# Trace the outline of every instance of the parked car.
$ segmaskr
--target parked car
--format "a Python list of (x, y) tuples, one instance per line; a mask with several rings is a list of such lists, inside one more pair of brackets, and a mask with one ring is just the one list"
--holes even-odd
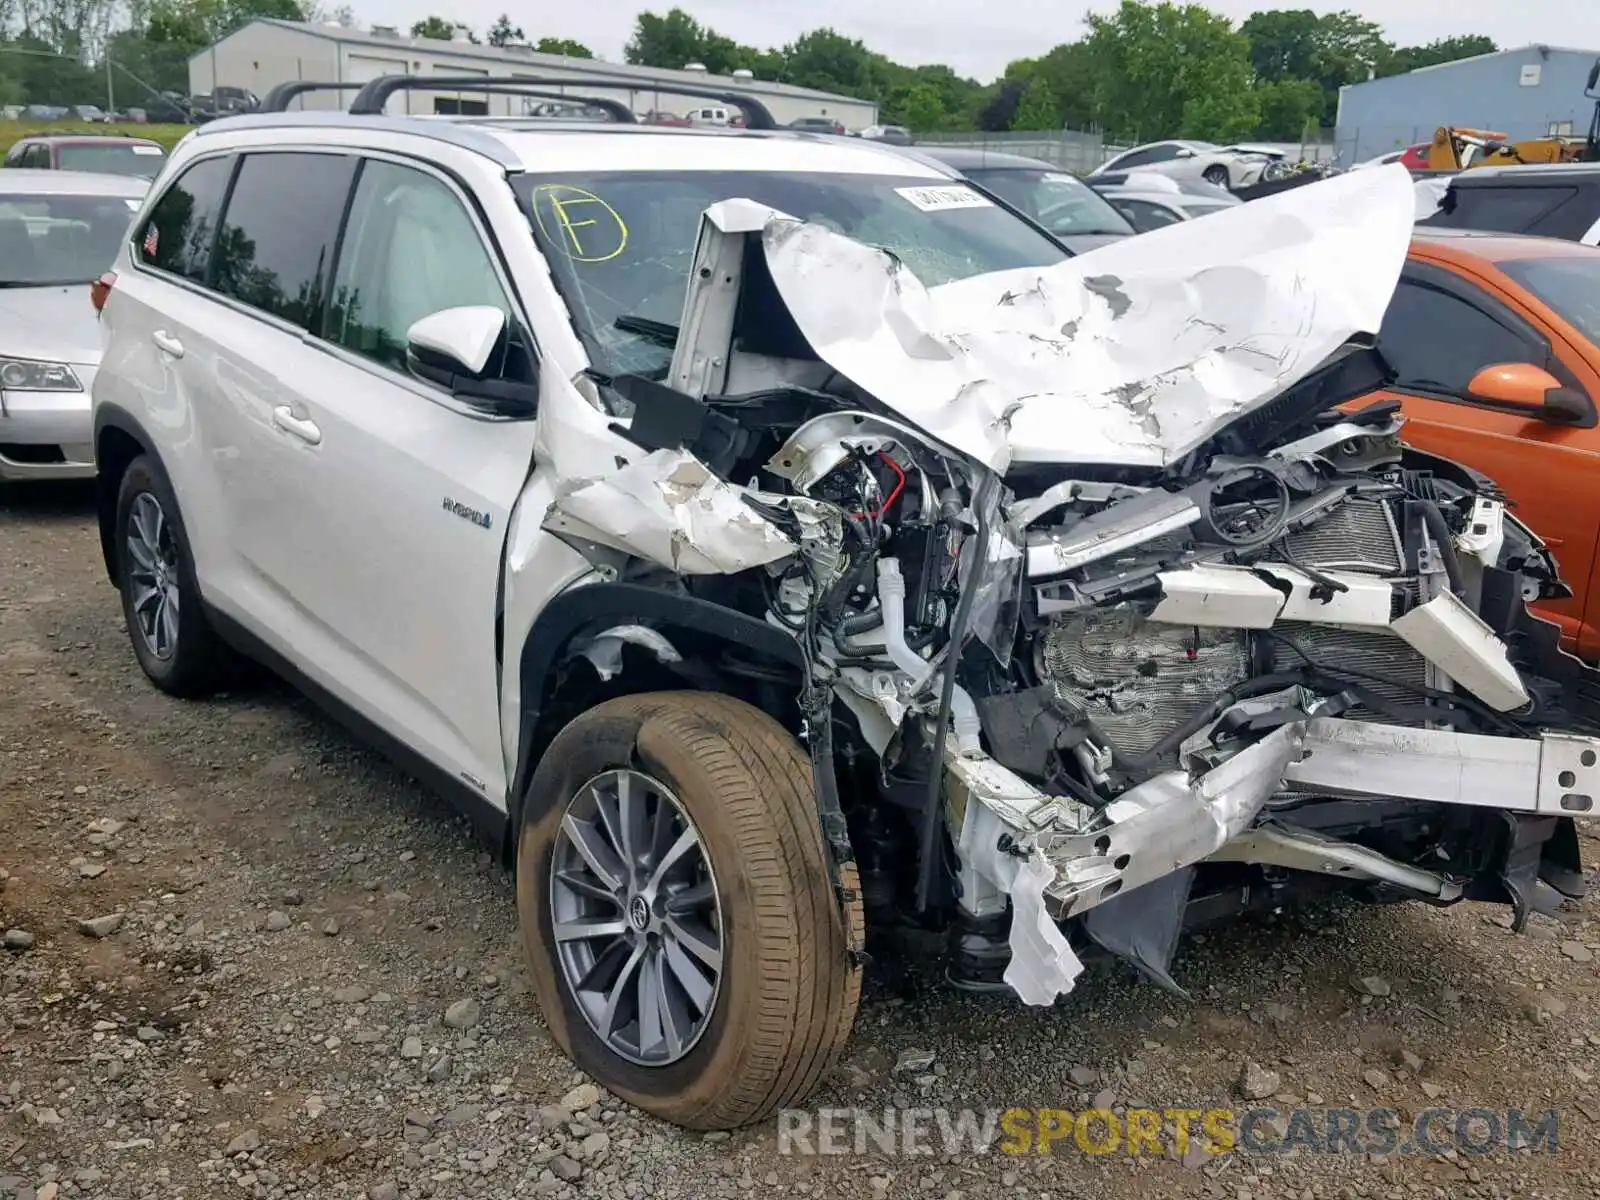
[(1228, 209), (1242, 203), (1239, 199), (1216, 187), (1215, 194), (1198, 194), (1191, 190), (1196, 186), (1213, 187), (1203, 180), (1171, 180), (1161, 176), (1142, 172), (1130, 172), (1120, 184), (1108, 186), (1092, 175), (1089, 182), (1137, 232), (1142, 233)]
[(76, 105), (71, 108), (69, 115), (74, 118), (89, 123), (110, 123), (111, 117), (97, 105)]
[[(1046, 1006), (1075, 985), (1077, 935), (1163, 976), (1189, 907), (1277, 906), (1318, 880), (1448, 903), (1469, 896), (1526, 907), (1539, 886), (1582, 890), (1570, 804), (1600, 786), (1600, 739), (1563, 735), (1550, 683), (1583, 675), (1522, 608), (1435, 589), (1441, 553), (1497, 503), (1488, 487), (1403, 447), (1382, 422), (1343, 431), (1337, 468), (1323, 463), (1326, 410), (1383, 377), (1362, 338), (1380, 324), (1412, 216), (1402, 171), (1336, 178), (1164, 236), (1157, 261), (1139, 238), (1100, 248), (1092, 277), (1032, 223), (905, 151), (842, 138), (767, 136), (771, 114), (751, 106), (745, 138), (617, 125), (562, 129), (291, 112), (205, 126), (182, 143), (97, 292), (106, 362), (93, 388), (102, 544), (139, 666), (158, 688), (198, 696), (225, 680), (230, 646), (274, 664), (467, 805), (512, 864), (529, 978), (551, 1036), (599, 1085), (662, 1118), (700, 1130), (746, 1125), (802, 1103), (831, 1070), (858, 1008), (867, 930), (943, 929), (956, 982)], [(1473, 561), (1514, 597), (1558, 586), (1539, 541), (1511, 519)], [(367, 106), (433, 79), (369, 83)], [(1500, 770), (1445, 770), (1474, 755)]]
[(873, 125), (862, 130), (859, 136), (863, 139), (901, 146), (908, 146), (914, 144), (914, 139), (909, 129), (898, 125)]
[(943, 164), (1008, 203), (1044, 228), (1076, 254), (1136, 232), (1129, 222), (1099, 194), (1075, 176), (1041, 160), (980, 149), (931, 145), (918, 148), (921, 156)]
[(89, 393), (101, 355), (99, 330), (83, 299), (84, 287), (112, 263), (148, 186), (144, 179), (53, 170), (17, 169), (0, 172), (0, 482), (91, 477), (94, 472)]
[(160, 143), (144, 138), (79, 134), (75, 135), (31, 135), (23, 137), (10, 147), (1, 165), (7, 168), (21, 168), (33, 170), (66, 170), (135, 176), (146, 180), (153, 179), (160, 171), (166, 160), (166, 150)]
[(812, 116), (799, 118), (789, 123), (788, 129), (805, 132), (822, 133), (843, 136), (846, 132), (845, 126), (837, 120), (823, 116)]
[[(1356, 163), (1349, 169), (1356, 170), (1368, 169), (1392, 163), (1398, 163), (1415, 173), (1432, 171), (1428, 155), (1432, 142), (1422, 142)], [(1469, 160), (1476, 147), (1468, 147)]]
[(1590, 245), (1600, 244), (1600, 163), (1571, 163), (1482, 167), (1451, 176), (1436, 213), (1423, 222), (1429, 228), (1464, 229), (1554, 237)]
[(653, 125), (675, 127), (689, 127), (691, 123), (689, 119), (668, 111), (652, 110), (640, 118), (641, 123)]
[(1381, 401), (1397, 400), (1406, 419), (1403, 435), (1408, 442), (1463, 463), (1493, 479), (1510, 498), (1512, 508), (1553, 550), (1573, 595), (1542, 604), (1543, 614), (1560, 624), (1565, 644), (1588, 660), (1600, 660), (1600, 436), (1595, 402), (1600, 398), (1600, 249), (1560, 240), (1440, 229), (1419, 230), (1381, 331), (1379, 346), (1397, 374), (1395, 383), (1350, 406), (1357, 409)]
[(1245, 145), (1221, 147), (1208, 142), (1185, 140), (1172, 140), (1144, 145), (1121, 153), (1090, 174), (1143, 171), (1179, 179), (1202, 179), (1218, 186), (1234, 189), (1262, 181), (1269, 176), (1269, 168), (1283, 163), (1284, 154), (1272, 147)]
[(726, 127), (733, 123), (734, 114), (728, 107), (720, 105), (703, 105), (690, 111), (687, 115), (690, 126), (702, 127)]

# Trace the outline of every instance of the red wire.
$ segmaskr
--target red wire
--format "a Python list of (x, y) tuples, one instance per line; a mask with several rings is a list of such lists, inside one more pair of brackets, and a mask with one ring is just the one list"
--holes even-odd
[(891, 468), (897, 477), (897, 482), (887, 499), (879, 509), (871, 513), (857, 513), (853, 514), (856, 518), (880, 517), (888, 511), (904, 490), (907, 480), (907, 476), (903, 469), (888, 455), (880, 452), (878, 457)]

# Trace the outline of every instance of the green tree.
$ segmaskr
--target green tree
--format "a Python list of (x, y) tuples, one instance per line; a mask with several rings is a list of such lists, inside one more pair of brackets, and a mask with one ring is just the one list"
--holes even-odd
[(1499, 48), (1493, 39), (1483, 35), (1468, 35), (1436, 40), (1423, 46), (1396, 48), (1378, 66), (1378, 76), (1386, 76), (1399, 74), (1425, 67), (1496, 52)]
[(1110, 16), (1090, 15), (1086, 51), (1099, 68), (1094, 105), (1096, 119), (1120, 140), (1139, 142), (1174, 136), (1229, 141), (1252, 135), (1260, 121), (1260, 101), (1254, 90), (1248, 40), (1225, 19), (1196, 4), (1124, 0)]
[(1249, 40), (1252, 67), (1258, 80), (1271, 83), (1287, 80), (1306, 80), (1315, 77), (1317, 65), (1319, 16), (1310, 9), (1296, 10), (1270, 10), (1257, 12), (1242, 23), (1240, 30)]
[(888, 80), (888, 61), (870, 52), (861, 41), (846, 37), (827, 27), (804, 34), (783, 50), (785, 64), (784, 81), (798, 86), (879, 100)]
[(679, 70), (689, 62), (705, 61), (708, 42), (717, 36), (680, 8), (672, 8), (664, 16), (642, 11), (636, 19), (634, 34), (623, 50), (627, 63)]
[(486, 35), (487, 43), (492, 46), (502, 47), (515, 43), (521, 43), (526, 40), (522, 28), (512, 23), (508, 13), (502, 13), (491, 25)]
[(195, 50), (211, 45), (256, 18), (305, 20), (310, 11), (297, 0), (153, 0), (146, 10), (143, 33), (151, 40), (188, 46)]
[(466, 27), (439, 16), (431, 15), (413, 23), (410, 29), (410, 36), (435, 40), (453, 41)]
[(1275, 82), (1257, 83), (1256, 90), (1262, 113), (1258, 136), (1271, 141), (1299, 141), (1321, 125), (1324, 100), (1323, 88), (1316, 80), (1287, 78)]
[(916, 132), (929, 132), (943, 129), (949, 120), (950, 114), (938, 89), (929, 82), (916, 82), (897, 93), (888, 113), (892, 119)]
[(1058, 102), (1049, 85), (1042, 76), (1037, 75), (1025, 83), (1011, 125), (1013, 130), (1038, 131), (1047, 131), (1061, 128)]
[(575, 40), (549, 37), (539, 39), (534, 45), (535, 50), (542, 53), (561, 55), (572, 58), (593, 59), (595, 56), (589, 48)]

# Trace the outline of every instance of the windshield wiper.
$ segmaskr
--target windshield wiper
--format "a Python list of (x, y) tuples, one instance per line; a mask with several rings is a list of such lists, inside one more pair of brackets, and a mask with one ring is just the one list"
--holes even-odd
[(669, 348), (676, 347), (680, 331), (679, 326), (636, 315), (624, 314), (613, 320), (613, 327), (624, 332), (632, 333), (659, 343)]
[(69, 280), (44, 280), (34, 281), (6, 280), (0, 279), (0, 289), (44, 288), (57, 287), (85, 286), (91, 281), (73, 279)]

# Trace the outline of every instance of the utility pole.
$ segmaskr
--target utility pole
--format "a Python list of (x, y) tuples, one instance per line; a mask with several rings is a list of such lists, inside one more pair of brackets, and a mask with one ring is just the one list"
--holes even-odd
[(108, 117), (115, 113), (114, 89), (113, 80), (113, 67), (108, 46), (105, 59), (106, 88), (107, 106), (106, 110)]

